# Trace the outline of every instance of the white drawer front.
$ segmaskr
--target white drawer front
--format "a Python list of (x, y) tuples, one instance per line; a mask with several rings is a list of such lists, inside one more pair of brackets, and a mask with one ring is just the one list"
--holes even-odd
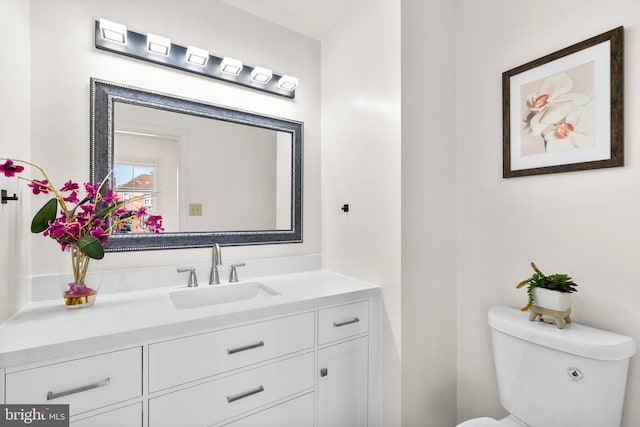
[(233, 427), (314, 427), (314, 393), (310, 393), (297, 398), (230, 423), (224, 424), (220, 426)]
[(319, 316), (318, 327), (319, 331), (318, 336), (318, 344), (321, 345), (330, 342), (366, 332), (368, 331), (369, 307), (367, 301), (350, 304), (324, 309), (319, 311)]
[(149, 391), (153, 392), (249, 365), (313, 347), (314, 325), (314, 313), (306, 313), (298, 315), (232, 328), (149, 345)]
[(202, 384), (155, 398), (149, 399), (149, 427), (204, 426), (213, 424), (303, 391), (310, 390), (314, 387), (314, 353), (306, 354)]
[(6, 403), (26, 404), (70, 404), (70, 416), (140, 396), (142, 392), (142, 370), (141, 347), (130, 349), (108, 353), (11, 373), (6, 375)]
[(142, 403), (137, 403), (137, 404), (114, 410), (73, 422), (70, 423), (72, 427), (142, 427)]

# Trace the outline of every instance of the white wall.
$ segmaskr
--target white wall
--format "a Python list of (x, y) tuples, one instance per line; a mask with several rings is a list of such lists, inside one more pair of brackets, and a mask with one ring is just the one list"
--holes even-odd
[[(224, 248), (226, 260), (316, 253), (320, 252), (320, 48), (319, 42), (284, 29), (222, 3), (210, 1), (163, 2), (143, 0), (133, 2), (126, 0), (31, 0), (32, 49), (32, 87), (34, 98), (31, 112), (33, 161), (44, 165), (54, 181), (62, 183), (71, 177), (79, 181), (88, 180), (89, 138), (89, 78), (94, 77), (117, 82), (300, 121), (305, 123), (303, 234), (304, 243)], [(133, 31), (158, 33), (170, 37), (173, 42), (184, 46), (191, 44), (209, 49), (213, 55), (239, 57), (249, 65), (261, 65), (269, 67), (279, 74), (291, 74), (301, 79), (294, 101), (98, 50), (94, 46), (94, 20), (102, 17), (125, 24)], [(209, 262), (210, 249), (153, 252), (111, 253), (105, 257), (105, 268)], [(55, 273), (61, 267), (59, 249), (51, 241), (44, 242), (42, 236), (33, 236), (33, 274)], [(37, 199), (34, 209), (42, 202)], [(222, 184), (227, 177), (219, 177)]]
[[(373, 282), (381, 285), (384, 302), (383, 313), (384, 421), (387, 426), (400, 426), (400, 354), (401, 346), (400, 291), (400, 16), (400, 0), (369, 0), (363, 2), (345, 18), (322, 43), (322, 244), (325, 268)], [(351, 208), (345, 215), (340, 208), (347, 202)]]
[[(30, 62), (30, 43), (29, 2), (21, 0), (1, 0), (0, 5), (0, 14), (3, 18), (3, 23), (0, 27), (0, 51), (3, 57), (0, 68), (0, 157), (9, 157), (28, 160), (30, 156)], [(7, 190), (10, 196), (17, 192), (20, 201), (10, 201), (6, 204), (0, 204), (0, 272), (0, 325), (29, 300), (28, 277), (29, 273), (31, 244), (29, 228), (30, 222), (30, 193), (24, 185), (15, 178), (7, 178), (2, 174), (0, 178), (0, 188)]]
[(290, 172), (290, 167), (293, 157), (293, 147), (291, 138), (291, 134), (278, 131), (276, 137), (276, 159), (275, 163), (276, 169), (276, 218), (275, 229), (280, 230), (284, 230), (291, 229), (292, 220), (291, 215), (291, 207), (292, 197), (291, 193), (292, 183), (292, 175)]
[[(516, 283), (530, 275), (529, 262), (534, 260), (545, 273), (563, 272), (571, 274), (579, 285), (579, 291), (574, 297), (572, 317), (574, 321), (629, 335), (640, 341), (638, 266), (640, 231), (640, 189), (639, 141), (640, 89), (637, 77), (640, 73), (640, 3), (635, 0), (575, 0), (530, 2), (507, 0), (458, 0), (456, 13), (457, 35), (456, 53), (458, 174), (459, 183), (458, 344), (458, 420), (481, 415), (504, 416), (498, 401), (486, 314), (491, 305), (500, 304), (518, 307), (526, 302), (525, 292), (514, 288)], [(501, 179), (502, 145), (501, 72), (619, 26), (625, 25), (625, 167), (507, 179)], [(622, 427), (640, 426), (640, 356), (636, 355), (631, 363)]]
[(449, 0), (402, 0), (402, 363), (402, 425), (406, 427), (446, 427), (455, 425), (456, 411), (456, 362), (454, 357), (456, 350), (456, 249), (457, 227), (456, 205), (455, 24), (455, 4)]

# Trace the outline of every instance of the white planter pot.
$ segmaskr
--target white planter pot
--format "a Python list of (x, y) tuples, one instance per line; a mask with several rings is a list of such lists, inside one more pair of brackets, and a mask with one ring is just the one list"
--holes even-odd
[(571, 294), (569, 293), (561, 292), (544, 288), (533, 288), (534, 300), (534, 305), (538, 307), (545, 308), (557, 311), (565, 311), (571, 308)]

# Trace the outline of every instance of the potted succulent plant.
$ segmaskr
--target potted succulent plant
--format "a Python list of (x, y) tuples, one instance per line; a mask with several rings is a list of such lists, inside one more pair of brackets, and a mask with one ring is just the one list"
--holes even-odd
[[(554, 274), (547, 276), (542, 273), (537, 267), (533, 261), (531, 265), (534, 271), (533, 275), (518, 284), (515, 288), (521, 288), (526, 286), (527, 290), (528, 300), (527, 304), (520, 309), (523, 311), (528, 311), (534, 307), (562, 313), (570, 312), (571, 304), (570, 294), (578, 290), (574, 288), (578, 285), (566, 274)], [(535, 319), (536, 316), (531, 316)]]

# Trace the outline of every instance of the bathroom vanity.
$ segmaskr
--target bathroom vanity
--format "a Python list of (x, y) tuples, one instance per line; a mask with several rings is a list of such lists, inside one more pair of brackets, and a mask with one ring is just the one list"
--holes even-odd
[[(379, 345), (379, 287), (325, 271), (308, 272), (267, 276), (238, 283), (194, 288), (168, 287), (100, 295), (94, 307), (77, 310), (68, 310), (58, 300), (33, 303), (0, 328), (0, 401), (7, 403), (33, 404), (70, 404), (71, 426), (261, 426), (381, 426), (381, 387)], [(243, 292), (243, 286), (270, 291), (234, 302), (216, 302), (213, 293), (227, 288), (234, 296)]]

